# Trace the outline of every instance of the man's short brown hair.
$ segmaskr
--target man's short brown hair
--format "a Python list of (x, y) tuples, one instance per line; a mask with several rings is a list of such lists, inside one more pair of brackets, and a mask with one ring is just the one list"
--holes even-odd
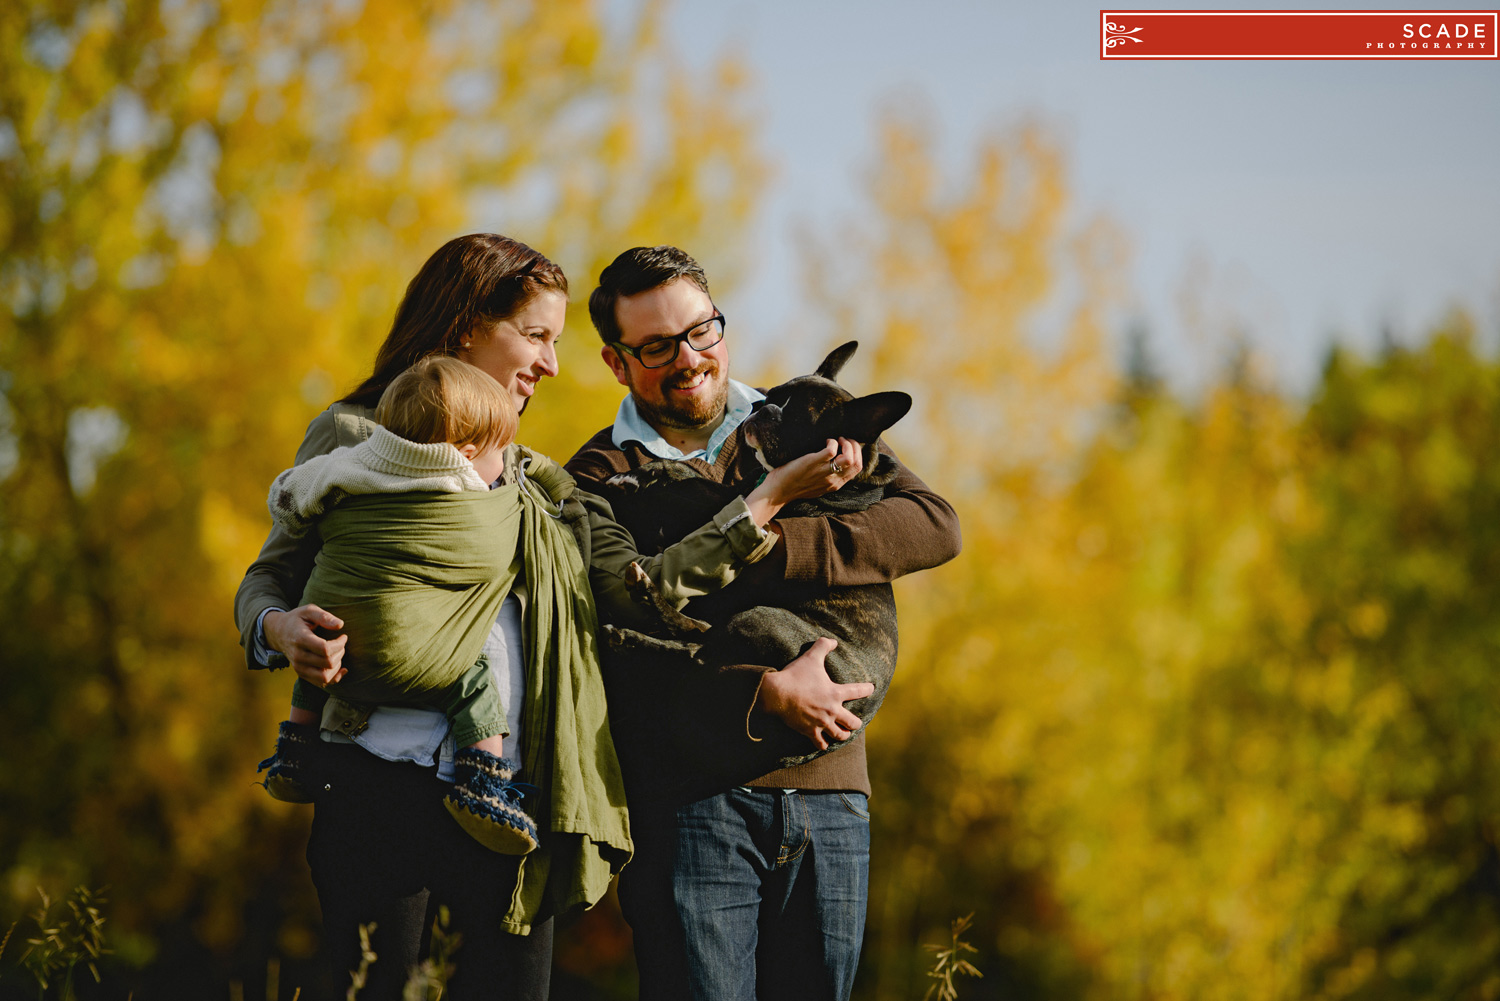
[(669, 244), (652, 247), (636, 247), (623, 252), (601, 272), (598, 286), (589, 297), (589, 313), (594, 326), (605, 344), (621, 340), (622, 335), (615, 309), (619, 299), (663, 286), (679, 279), (687, 279), (711, 297), (703, 267), (684, 251)]
[(519, 419), (509, 393), (494, 378), (472, 365), (452, 357), (430, 356), (419, 361), (395, 377), (380, 397), (375, 420), (392, 433), (416, 443), (450, 442), (458, 448), (472, 443), (480, 450), (505, 447), (515, 439)]

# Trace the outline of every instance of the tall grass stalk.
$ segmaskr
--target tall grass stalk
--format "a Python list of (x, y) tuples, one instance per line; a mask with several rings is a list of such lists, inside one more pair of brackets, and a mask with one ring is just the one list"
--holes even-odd
[(361, 961), (359, 966), (356, 970), (351, 972), (351, 983), (346, 995), (346, 1001), (357, 1001), (358, 992), (364, 987), (368, 977), (369, 967), (378, 958), (371, 946), (371, 937), (377, 926), (372, 923), (359, 925), (359, 932), (361, 952)]
[[(65, 1000), (73, 997), (72, 978), (76, 967), (82, 962), (97, 982), (101, 979), (98, 964), (100, 959), (112, 951), (105, 945), (103, 907), (107, 902), (102, 889), (96, 891), (80, 885), (66, 898), (60, 918), (53, 918), (53, 902), (44, 890), (38, 888), (42, 906), (30, 915), (37, 927), (36, 936), (27, 938), (28, 947), (20, 962), (37, 982), (39, 1001), (55, 983), (60, 985), (60, 997)], [(0, 947), (1, 953), (11, 937), (9, 931)]]
[(972, 926), (973, 913), (954, 920), (951, 926), (951, 942), (947, 945), (927, 944), (923, 947), (935, 954), (933, 967), (926, 975), (934, 981), (924, 996), (924, 1001), (956, 1001), (957, 995), (954, 977), (960, 974), (982, 979), (982, 973), (962, 956), (967, 953), (977, 953), (977, 949), (960, 937)]
[(440, 906), (433, 922), (429, 955), (412, 973), (403, 990), (403, 1001), (441, 1001), (456, 967), (451, 961), (451, 957), (461, 944), (462, 938), (461, 934), (448, 932), (449, 913), (446, 906)]

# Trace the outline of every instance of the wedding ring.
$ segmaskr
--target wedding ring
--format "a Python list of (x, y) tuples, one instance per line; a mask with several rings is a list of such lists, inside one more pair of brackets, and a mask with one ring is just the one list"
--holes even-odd
[(844, 467), (842, 463), (831, 460), (831, 467), (834, 474), (841, 476), (844, 472)]

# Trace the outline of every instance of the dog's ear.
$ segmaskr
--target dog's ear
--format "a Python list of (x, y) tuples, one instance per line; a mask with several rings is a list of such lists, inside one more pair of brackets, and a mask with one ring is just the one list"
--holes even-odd
[(821, 363), (814, 374), (819, 377), (835, 381), (838, 374), (858, 347), (858, 341), (850, 341), (833, 350)]
[(886, 430), (897, 422), (909, 412), (913, 402), (911, 397), (903, 392), (890, 391), (877, 393), (844, 402), (839, 409), (836, 434), (863, 443), (874, 442)]

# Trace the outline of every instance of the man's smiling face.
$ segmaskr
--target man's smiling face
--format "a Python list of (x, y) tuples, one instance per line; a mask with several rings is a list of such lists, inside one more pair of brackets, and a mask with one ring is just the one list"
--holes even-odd
[[(726, 343), (722, 341), (700, 353), (682, 341), (675, 360), (659, 368), (646, 368), (635, 358), (605, 346), (603, 356), (619, 382), (628, 388), (644, 419), (659, 430), (696, 432), (716, 425), (726, 411), (728, 390), (728, 360)], [(658, 338), (679, 335), (713, 318), (717, 313), (710, 297), (691, 280), (678, 279), (662, 286), (619, 299), (615, 306), (621, 343), (636, 349)]]

